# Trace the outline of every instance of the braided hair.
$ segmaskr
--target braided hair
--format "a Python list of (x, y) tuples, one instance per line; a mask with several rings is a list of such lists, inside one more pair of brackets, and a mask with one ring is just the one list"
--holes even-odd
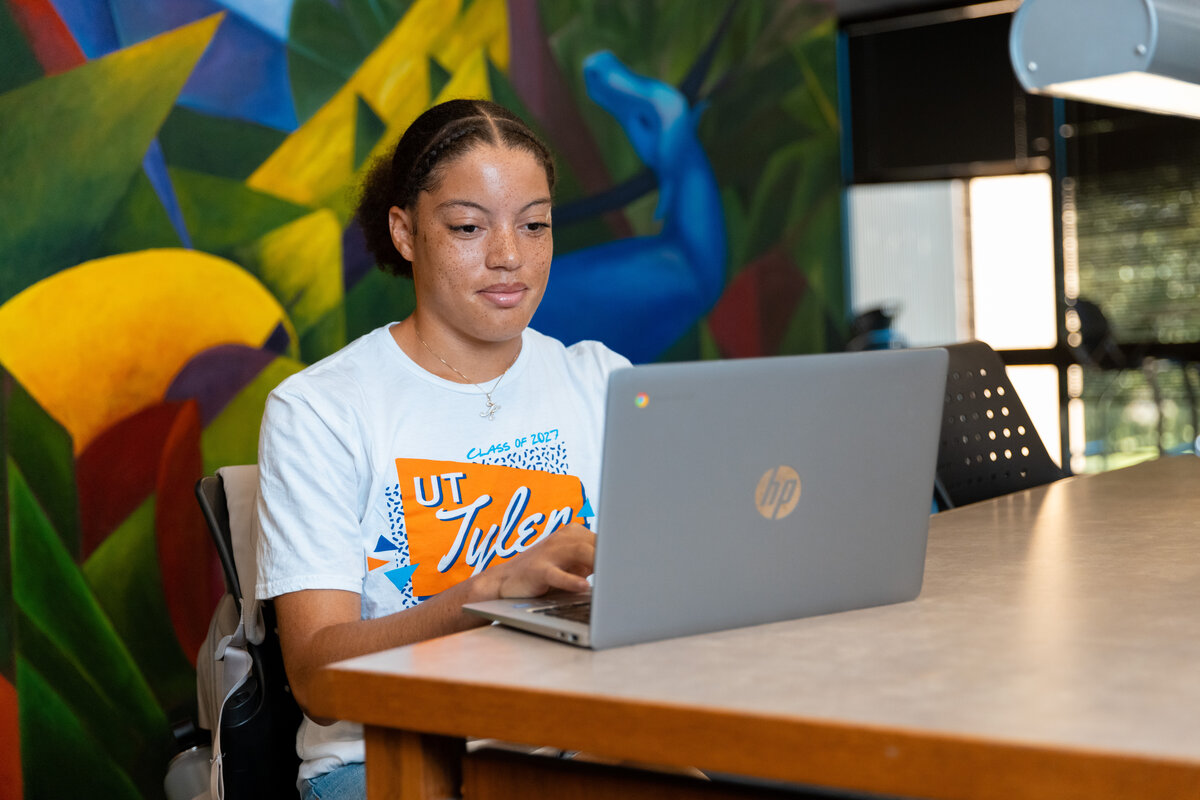
[(390, 156), (379, 157), (372, 163), (363, 180), (356, 210), (356, 218), (363, 231), (368, 248), (380, 269), (396, 275), (412, 277), (412, 264), (399, 253), (391, 238), (388, 213), (393, 206), (413, 211), (419, 193), (436, 189), (449, 163), (481, 144), (505, 146), (527, 151), (543, 166), (551, 193), (555, 184), (555, 168), (549, 149), (517, 115), (502, 106), (486, 100), (457, 99), (439, 104), (425, 111), (405, 131)]

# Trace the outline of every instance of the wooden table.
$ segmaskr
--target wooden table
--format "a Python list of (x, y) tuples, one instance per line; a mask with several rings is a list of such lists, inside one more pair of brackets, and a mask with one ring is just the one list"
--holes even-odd
[[(592, 653), (493, 626), (347, 661), (324, 671), (316, 713), (365, 722), (370, 797), (430, 797), (456, 793), (461, 737), (476, 736), (583, 751), (604, 756), (860, 791), (930, 798), (1200, 798), (1200, 458), (1182, 455), (1103, 474), (1079, 477), (936, 515), (932, 521), (923, 592), (908, 603)], [(732, 579), (713, 591), (753, 591), (753, 585)]]

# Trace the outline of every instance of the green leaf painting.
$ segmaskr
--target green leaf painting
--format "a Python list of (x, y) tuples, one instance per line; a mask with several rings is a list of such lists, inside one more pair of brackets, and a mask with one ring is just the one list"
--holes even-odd
[(111, 212), (125, 194), (151, 142), (212, 35), (218, 20), (208, 19), (55, 76), (45, 77), (0, 96), (0, 162), (6, 166), (0, 173), (0, 246), (4, 267), (0, 272), (0, 304), (36, 281), (89, 258)]
[[(126, 773), (153, 773), (146, 754), (168, 755), (167, 719), (129, 652), (93, 596), (83, 576), (32, 495), (20, 471), (10, 460), (8, 467), (14, 602), (18, 611), (17, 644), (22, 659), (27, 660), (42, 680), (24, 682), (19, 672), (17, 686), (24, 717), (39, 717), (34, 699), (47, 684), (60, 695), (63, 709), (90, 739), (90, 749), (100, 748)], [(30, 745), (54, 751), (65, 743), (57, 737), (50, 742), (34, 741)], [(70, 761), (70, 751), (61, 751), (49, 763)], [(26, 770), (27, 780), (43, 770)]]

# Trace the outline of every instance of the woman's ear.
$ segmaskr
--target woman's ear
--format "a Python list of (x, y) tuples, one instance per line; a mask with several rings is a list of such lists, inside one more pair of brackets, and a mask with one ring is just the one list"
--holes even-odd
[(412, 214), (407, 211), (396, 206), (389, 208), (389, 228), (392, 241), (400, 255), (411, 263), (414, 255), (415, 229), (415, 221)]

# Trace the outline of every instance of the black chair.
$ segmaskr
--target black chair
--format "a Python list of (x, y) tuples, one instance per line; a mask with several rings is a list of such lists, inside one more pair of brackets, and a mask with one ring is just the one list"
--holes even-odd
[(973, 341), (946, 346), (949, 359), (942, 428), (937, 461), (935, 496), (939, 509), (943, 510), (991, 498), (1054, 481), (1066, 475), (1049, 456), (1027, 412), (1009, 379), (1003, 362), (997, 353), (984, 342)]
[[(261, 643), (247, 642), (252, 668), (245, 681), (224, 704), (220, 725), (221, 750), (224, 754), (222, 771), (225, 800), (297, 797), (296, 785), (299, 761), (296, 751), (296, 735), (301, 719), (301, 711), (292, 694), (286, 677), (271, 603), (261, 603), (263, 637)], [(235, 468), (241, 470), (202, 478), (195, 487), (195, 492), (220, 560), (227, 592), (236, 603), (238, 616), (242, 614), (244, 599), (235, 553), (245, 548), (242, 542), (235, 543), (236, 537), (248, 535), (249, 521), (241, 521), (237, 534), (231, 522), (224, 477), (230, 475), (244, 484), (252, 480), (256, 483), (257, 471), (250, 468)], [(253, 486), (240, 485), (237, 490), (253, 495)]]

